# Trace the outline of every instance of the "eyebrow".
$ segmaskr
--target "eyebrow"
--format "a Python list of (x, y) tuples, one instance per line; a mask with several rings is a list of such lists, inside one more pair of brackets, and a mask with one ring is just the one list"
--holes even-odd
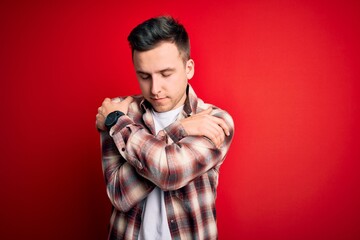
[[(171, 72), (175, 71), (175, 68), (169, 68), (171, 67), (167, 68), (166, 68), (162, 70), (160, 70), (154, 73), (164, 73), (169, 71)], [(137, 75), (138, 74), (151, 75), (151, 74), (140, 70), (136, 70)]]

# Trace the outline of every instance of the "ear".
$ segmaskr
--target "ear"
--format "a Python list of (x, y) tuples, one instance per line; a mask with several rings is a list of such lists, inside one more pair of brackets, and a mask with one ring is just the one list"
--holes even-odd
[(189, 59), (186, 63), (186, 71), (187, 79), (190, 80), (194, 75), (194, 74), (195, 68), (194, 70), (195, 65), (193, 60), (191, 59)]

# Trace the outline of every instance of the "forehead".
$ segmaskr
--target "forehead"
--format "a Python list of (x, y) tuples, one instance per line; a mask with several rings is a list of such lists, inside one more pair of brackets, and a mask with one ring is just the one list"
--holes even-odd
[(147, 51), (134, 51), (133, 59), (136, 70), (147, 71), (158, 71), (164, 68), (173, 67), (178, 66), (179, 62), (182, 63), (181, 55), (177, 47), (174, 43), (168, 42), (162, 42), (158, 44), (152, 49)]

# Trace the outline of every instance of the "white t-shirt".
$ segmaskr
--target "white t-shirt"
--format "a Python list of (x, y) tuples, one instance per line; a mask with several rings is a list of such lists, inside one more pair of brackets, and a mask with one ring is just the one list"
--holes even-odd
[[(166, 211), (164, 197), (164, 191), (157, 187), (153, 188), (155, 189), (147, 196), (142, 215), (142, 221), (139, 235), (138, 240), (167, 240), (171, 239), (170, 229), (168, 224)], [(182, 110), (183, 106), (179, 107), (179, 108), (165, 112), (158, 112), (152, 111), (152, 115), (154, 120), (155, 126), (156, 134), (163, 129), (175, 121)]]

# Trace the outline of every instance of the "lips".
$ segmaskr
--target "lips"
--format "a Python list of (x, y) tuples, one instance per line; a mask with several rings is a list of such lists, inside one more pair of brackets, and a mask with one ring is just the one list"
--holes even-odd
[(166, 97), (160, 97), (156, 98), (150, 98), (154, 101), (160, 101), (166, 99)]
[(152, 99), (152, 104), (155, 106), (165, 106), (167, 103), (167, 98), (165, 97), (161, 98), (152, 98), (151, 101)]

